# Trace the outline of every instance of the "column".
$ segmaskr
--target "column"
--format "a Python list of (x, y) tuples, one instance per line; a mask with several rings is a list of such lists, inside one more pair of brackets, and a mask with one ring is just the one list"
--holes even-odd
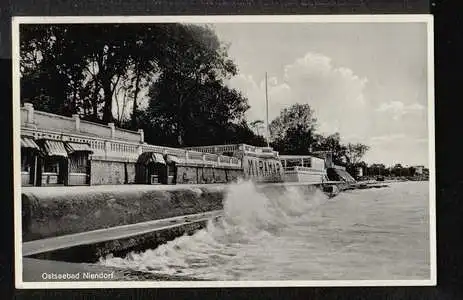
[(104, 148), (105, 154), (105, 160), (108, 156), (108, 155), (111, 151), (111, 142), (107, 140), (105, 140), (105, 150)]
[(140, 136), (140, 143), (144, 143), (144, 133), (143, 129), (138, 129), (138, 132)]
[(110, 128), (111, 132), (111, 138), (114, 138), (115, 136), (115, 124), (113, 123), (108, 123), (108, 127)]
[(73, 114), (72, 117), (74, 119), (75, 123), (75, 127), (76, 131), (80, 131), (80, 118), (78, 114)]
[(32, 103), (24, 103), (24, 108), (26, 109), (27, 113), (27, 114), (26, 118), (25, 123), (27, 127), (35, 127), (34, 112), (34, 108)]

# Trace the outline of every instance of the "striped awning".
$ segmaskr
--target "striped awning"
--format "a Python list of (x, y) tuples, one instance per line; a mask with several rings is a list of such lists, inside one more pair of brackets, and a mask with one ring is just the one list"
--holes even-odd
[(166, 159), (168, 163), (182, 163), (183, 161), (182, 159), (174, 155), (167, 155), (167, 158)]
[(65, 142), (65, 147), (68, 153), (81, 152), (88, 152), (93, 153), (93, 151), (88, 144), (84, 143), (69, 142)]
[(166, 164), (165, 160), (164, 159), (162, 154), (153, 152), (152, 155), (152, 160), (157, 163)]
[(141, 164), (146, 165), (153, 162), (157, 163), (166, 164), (162, 154), (161, 153), (151, 152), (144, 152), (138, 157), (137, 162), (137, 164)]
[(26, 137), (21, 137), (21, 148), (27, 148), (39, 150), (40, 149), (39, 147), (32, 138)]
[(43, 143), (43, 148), (42, 146), (44, 153), (48, 156), (58, 156), (67, 157), (68, 155), (63, 142), (60, 141), (46, 140)]

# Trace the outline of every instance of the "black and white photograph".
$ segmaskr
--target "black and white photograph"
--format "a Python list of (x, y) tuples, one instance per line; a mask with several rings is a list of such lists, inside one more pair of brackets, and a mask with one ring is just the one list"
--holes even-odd
[(218, 287), (273, 286), (379, 286), (436, 285), (433, 20), (431, 15), (289, 16), (13, 17), (14, 149), (16, 287), (21, 288)]

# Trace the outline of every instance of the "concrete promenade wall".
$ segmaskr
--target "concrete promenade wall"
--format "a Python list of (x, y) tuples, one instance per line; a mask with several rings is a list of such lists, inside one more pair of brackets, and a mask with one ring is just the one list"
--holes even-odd
[(23, 188), (22, 197), (22, 204), (23, 242), (40, 239), (112, 227), (120, 225), (132, 224), (154, 220), (221, 209), (225, 193), (226, 185), (212, 185), (184, 186), (159, 186), (141, 185), (119, 186), (80, 187), (36, 188)]
[(176, 182), (179, 184), (192, 184), (215, 183), (225, 183), (234, 181), (243, 176), (243, 171), (240, 169), (213, 167), (189, 166), (179, 166), (177, 171), (177, 175)]
[(135, 170), (135, 162), (113, 161), (95, 160), (91, 160), (91, 168), (90, 185), (109, 185), (129, 183), (134, 183), (136, 171)]

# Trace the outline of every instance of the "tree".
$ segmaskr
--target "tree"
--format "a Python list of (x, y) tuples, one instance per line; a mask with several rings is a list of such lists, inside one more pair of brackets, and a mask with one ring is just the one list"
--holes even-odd
[(403, 169), (404, 169), (402, 165), (399, 163), (397, 164), (396, 164), (392, 167), (391, 172), (393, 175), (397, 177), (405, 175), (403, 173)]
[(282, 110), (279, 116), (270, 123), (269, 128), (272, 145), (276, 150), (283, 154), (309, 154), (314, 140), (313, 137), (316, 126), (316, 120), (312, 108), (307, 104), (295, 104), (290, 107)]
[[(152, 87), (149, 94), (150, 101), (147, 111), (150, 117), (151, 122), (145, 126), (157, 128), (166, 136), (160, 139), (173, 146), (184, 146), (205, 145), (215, 143), (222, 143), (226, 140), (230, 140), (229, 129), (237, 124), (243, 124), (245, 111), (249, 108), (246, 99), (237, 91), (226, 86), (219, 80), (210, 80), (202, 83), (190, 78), (179, 79), (178, 75), (165, 73)], [(168, 138), (168, 136), (176, 138)]]
[(67, 27), (55, 25), (21, 25), (20, 45), (21, 97), (21, 102), (32, 102), (37, 109), (59, 114), (68, 115), (77, 112), (80, 100), (78, 95), (84, 92), (81, 85), (85, 79), (85, 75), (81, 72), (86, 63), (79, 54), (81, 47), (74, 39), (67, 39)]
[(250, 126), (254, 131), (255, 129), (256, 134), (259, 136), (261, 135), (260, 132), (261, 127), (265, 124), (264, 123), (262, 120), (256, 120), (251, 122), (250, 121)]
[(314, 112), (311, 107), (307, 104), (300, 104), (296, 103), (290, 107), (286, 108), (281, 111), (279, 116), (272, 121), (269, 125), (270, 136), (272, 140), (284, 140), (288, 129), (297, 129), (304, 132), (312, 132), (315, 130), (317, 121), (314, 115)]
[(341, 144), (340, 137), (340, 133), (335, 133), (325, 137), (321, 135), (316, 135), (313, 149), (316, 151), (328, 151), (331, 153), (333, 161), (336, 165), (346, 165), (346, 159), (347, 147)]
[(386, 166), (383, 164), (372, 164), (368, 169), (368, 173), (370, 176), (387, 175), (386, 172)]
[(137, 122), (138, 98), (141, 89), (160, 73), (180, 74), (179, 78), (185, 77), (192, 78), (195, 74), (197, 80), (236, 74), (236, 67), (226, 55), (226, 50), (221, 44), (214, 32), (209, 27), (181, 24), (60, 24), (54, 25), (41, 24), (37, 25), (21, 25), (21, 43), (22, 101), (32, 101), (40, 109), (61, 114), (80, 112), (96, 121), (109, 122), (113, 120), (113, 105), (123, 78), (130, 76), (132, 83), (126, 95), (132, 102), (132, 119), (131, 126), (135, 127)]
[(348, 143), (346, 147), (346, 154), (347, 162), (348, 164), (357, 165), (361, 160), (365, 154), (369, 149), (369, 146), (359, 143), (354, 144), (352, 143)]
[(286, 133), (283, 139), (276, 138), (272, 143), (272, 146), (283, 154), (292, 155), (307, 155), (311, 153), (311, 146), (313, 142), (313, 138), (311, 130), (306, 131), (301, 125), (296, 127), (292, 127), (287, 129)]

